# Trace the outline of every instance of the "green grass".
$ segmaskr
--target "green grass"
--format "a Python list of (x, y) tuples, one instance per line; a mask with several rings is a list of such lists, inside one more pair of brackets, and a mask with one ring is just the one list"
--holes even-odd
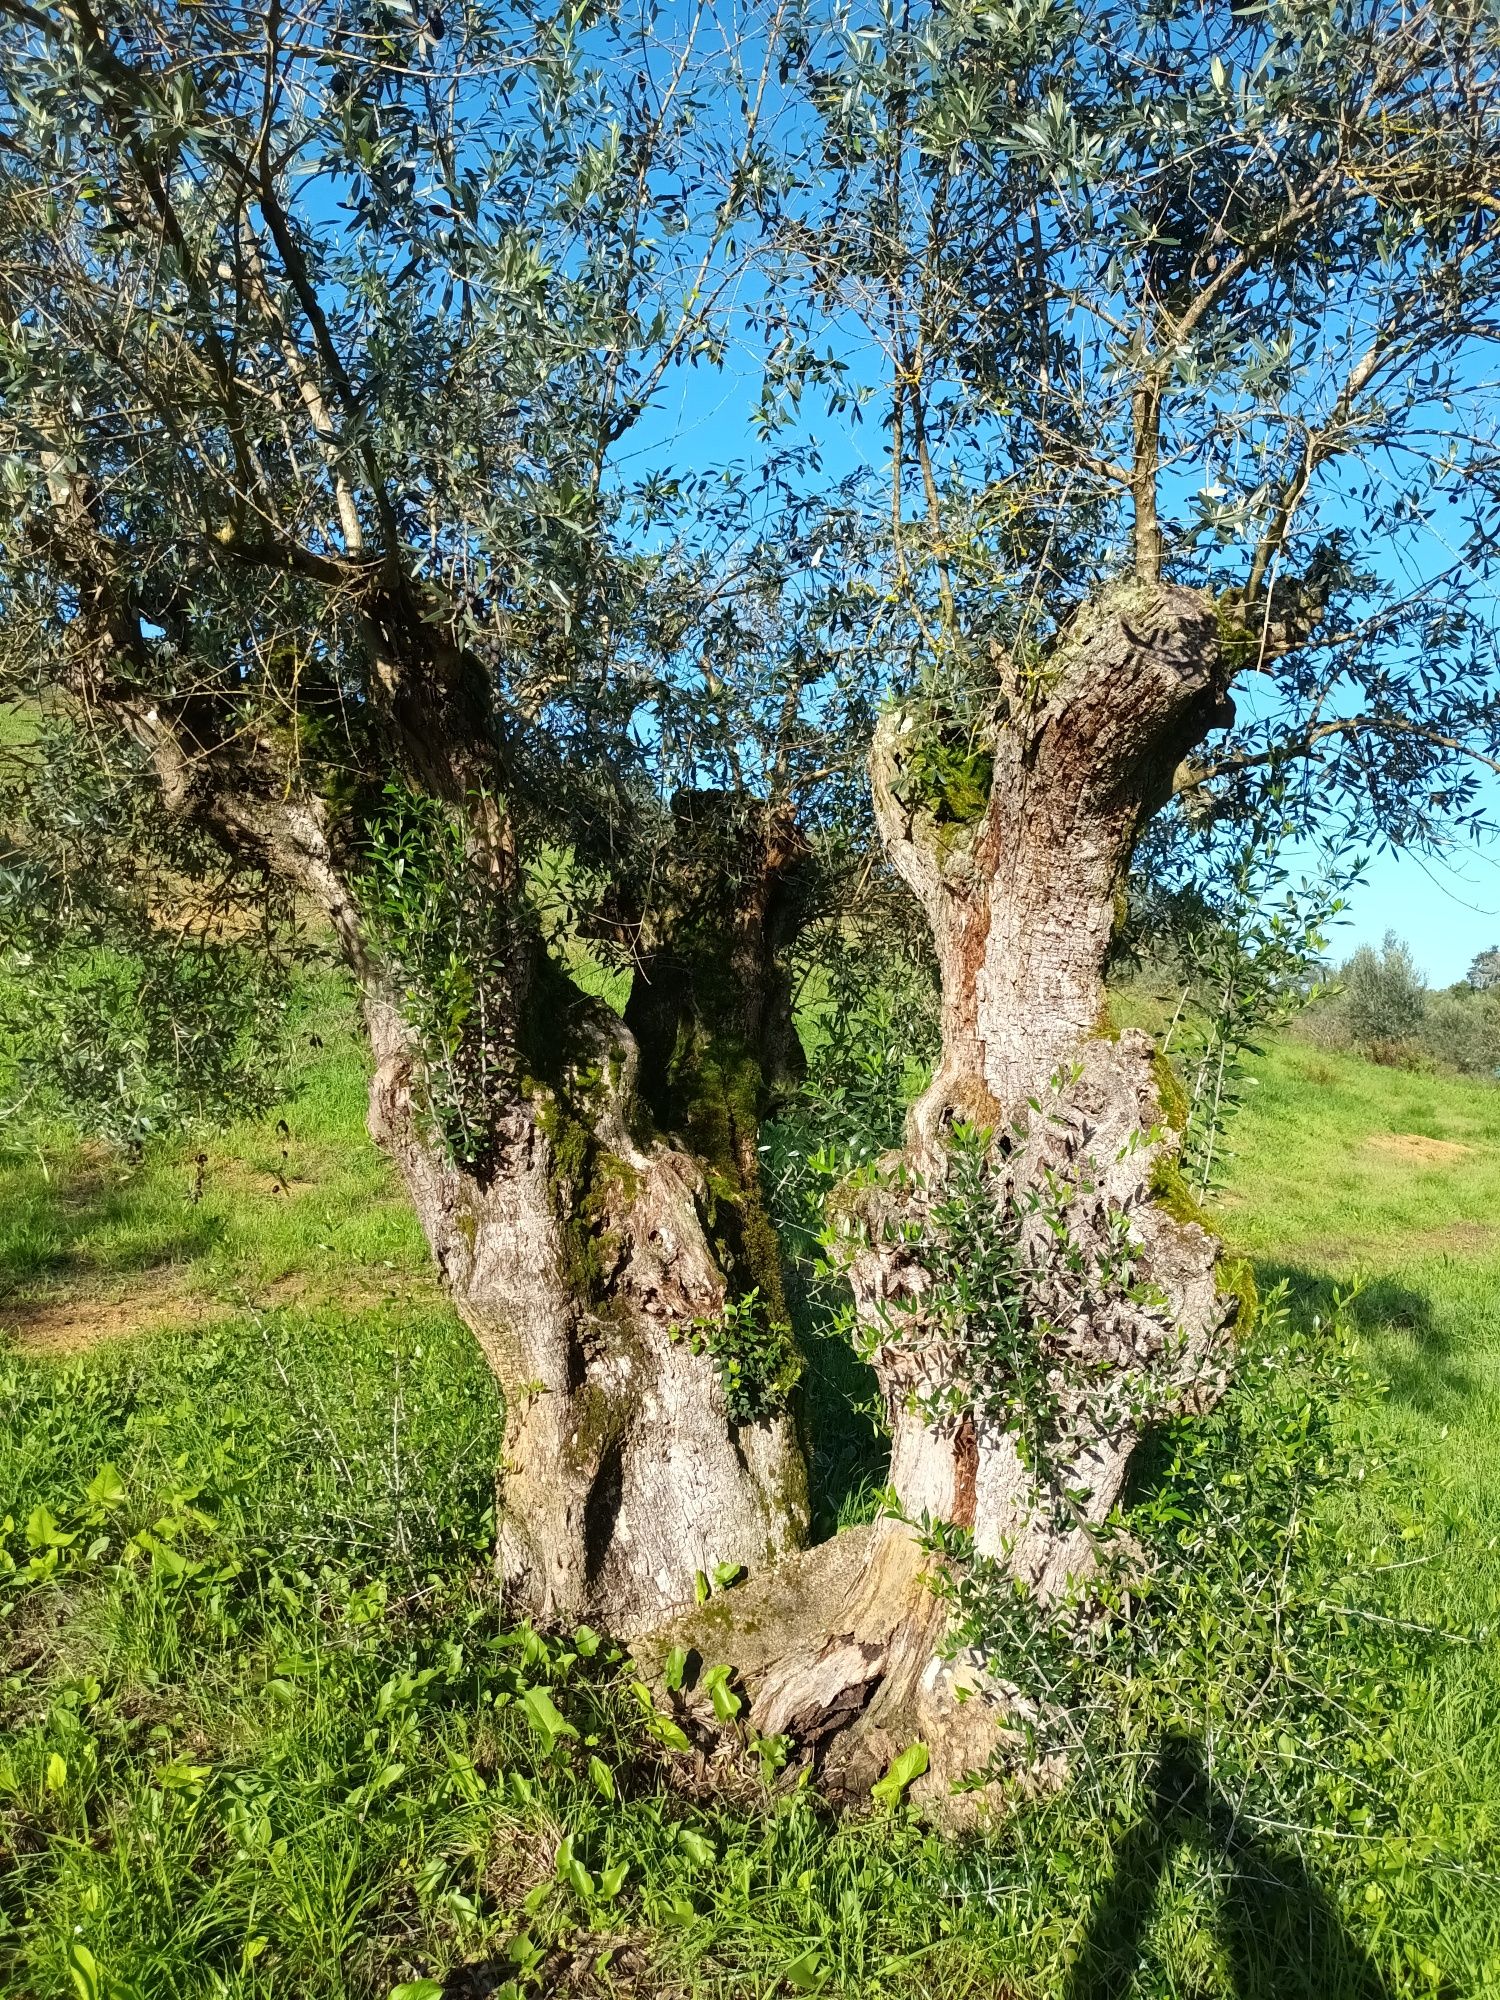
[[(1304, 1311), (1325, 1306), (1334, 1285), (1359, 1285), (1352, 1312), (1388, 1393), (1379, 1407), (1375, 1447), (1403, 1469), (1402, 1485), (1377, 1522), (1366, 1523), (1354, 1495), (1346, 1502), (1354, 1530), (1379, 1537), (1402, 1568), (1389, 1577), (1386, 1616), (1474, 1635), (1478, 1642), (1434, 1647), (1410, 1676), (1389, 1745), (1393, 1766), (1413, 1775), (1425, 1818), (1393, 1881), (1372, 1880), (1374, 1930), (1399, 1921), (1404, 1899), (1423, 1912), (1434, 1958), (1461, 1971), (1456, 1991), (1500, 1991), (1500, 1512), (1500, 1087), (1414, 1075), (1284, 1042), (1254, 1066), (1260, 1079), (1231, 1137), (1236, 1151), (1221, 1212), (1225, 1226), (1266, 1276), (1285, 1276)], [(1422, 1833), (1438, 1836), (1435, 1874), (1423, 1882)], [(1413, 1140), (1433, 1140), (1451, 1151), (1427, 1158)]]
[[(157, 1146), (130, 1170), (62, 1140), (0, 1163), (0, 1321), (19, 1330), (0, 1366), (0, 1510), (12, 1573), (0, 1580), (0, 1990), (7, 1994), (382, 2000), (396, 1982), (433, 1973), (454, 1993), (599, 1994), (1027, 1996), (1027, 2000), (1500, 1993), (1500, 1673), (1494, 1650), (1500, 1509), (1489, 1468), (1500, 1440), (1500, 1090), (1397, 1075), (1287, 1044), (1272, 1051), (1240, 1123), (1222, 1221), (1267, 1277), (1289, 1276), (1305, 1323), (1356, 1270), (1367, 1278), (1352, 1310), (1390, 1395), (1342, 1416), (1365, 1481), (1336, 1485), (1316, 1591), (1343, 1593), (1323, 1656), (1286, 1642), (1245, 1785), (1273, 1758), (1305, 1776), (1306, 1823), (1218, 1842), (1215, 1813), (1162, 1805), (1172, 1734), (1214, 1714), (1216, 1662), (1257, 1657), (1259, 1612), (1217, 1595), (1202, 1658), (1172, 1691), (1141, 1678), (1139, 1753), (963, 1845), (938, 1840), (900, 1811), (835, 1820), (806, 1788), (763, 1782), (755, 1757), (728, 1752), (713, 1770), (674, 1753), (607, 1644), (509, 1629), (497, 1617), (488, 1562), (500, 1411), (473, 1347), (427, 1278), (421, 1243), (362, 1129), (364, 1066), (331, 994), (298, 1029), (281, 1107), (211, 1144), (199, 1200), (193, 1146)], [(68, 1357), (26, 1349), (34, 1302), (115, 1300), (120, 1336)], [(1378, 1133), (1420, 1134), (1471, 1148), (1434, 1165), (1368, 1143)], [(839, 1518), (838, 1476), (868, 1476), (858, 1450), (825, 1445), (824, 1520)], [(1296, 1437), (1297, 1377), (1266, 1431)], [(1303, 1716), (1289, 1747), (1267, 1714)]]
[(133, 1300), (146, 1322), (199, 1315), (206, 1304), (294, 1291), (299, 1295), (344, 1297), (415, 1285), (430, 1290), (429, 1257), (414, 1219), (362, 1127), (368, 1077), (350, 1039), (349, 1003), (337, 984), (314, 986), (293, 1012), (285, 1066), (286, 1097), (263, 1117), (186, 1144), (159, 1144), (134, 1157), (55, 1132), (7, 1158), (0, 1221), (0, 1320), (26, 1328), (22, 1304), (107, 1298), (124, 1305), (119, 1322), (128, 1328)]
[[(1325, 1292), (1330, 1282), (1364, 1281), (1357, 1314), (1392, 1388), (1391, 1413), (1442, 1462), (1445, 1476), (1500, 1496), (1494, 1474), (1500, 1435), (1500, 1087), (1376, 1068), (1360, 1060), (1284, 1043), (1254, 1065), (1259, 1079), (1230, 1140), (1236, 1151), (1221, 1212), (1225, 1226), (1263, 1270), (1286, 1274), (1306, 1298)], [(1444, 1152), (1425, 1158), (1421, 1140), (1435, 1141)]]

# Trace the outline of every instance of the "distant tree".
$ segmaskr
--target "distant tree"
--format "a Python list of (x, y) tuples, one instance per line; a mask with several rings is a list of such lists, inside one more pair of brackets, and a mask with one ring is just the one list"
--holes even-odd
[(1368, 1053), (1383, 1054), (1410, 1043), (1422, 1026), (1427, 1006), (1426, 985), (1409, 949), (1392, 930), (1387, 932), (1379, 952), (1369, 945), (1361, 946), (1341, 970), (1346, 1018), (1353, 1042)]
[(1420, 1031), (1420, 1044), (1439, 1064), (1463, 1074), (1492, 1077), (1500, 1068), (1500, 990), (1475, 991), (1462, 985), (1446, 992), (1429, 996)]
[(1468, 970), (1467, 981), (1470, 986), (1481, 992), (1500, 989), (1500, 944), (1481, 951), (1473, 959)]

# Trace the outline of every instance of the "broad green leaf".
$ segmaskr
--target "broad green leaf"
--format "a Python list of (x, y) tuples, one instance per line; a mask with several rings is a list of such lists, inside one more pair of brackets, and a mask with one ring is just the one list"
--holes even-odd
[(135, 1538), (136, 1543), (141, 1549), (150, 1554), (154, 1568), (174, 1580), (180, 1580), (196, 1572), (199, 1565), (192, 1563), (151, 1532), (143, 1529)]
[(688, 1737), (679, 1725), (668, 1715), (658, 1714), (653, 1717), (652, 1726), (659, 1739), (667, 1748), (680, 1753), (688, 1752), (691, 1747)]
[(718, 1665), (706, 1670), (702, 1684), (709, 1694), (715, 1716), (722, 1723), (729, 1723), (739, 1714), (743, 1706), (742, 1699), (728, 1686), (732, 1668), (727, 1665)]
[(54, 1752), (49, 1755), (46, 1768), (45, 1785), (47, 1790), (54, 1793), (61, 1792), (66, 1785), (68, 1772), (66, 1761), (60, 1754)]
[(526, 1690), (522, 1698), (522, 1706), (530, 1720), (549, 1748), (556, 1739), (563, 1736), (576, 1737), (577, 1731), (558, 1710), (548, 1689), (544, 1687), (534, 1687)]
[(70, 1545), (76, 1538), (76, 1532), (63, 1531), (49, 1508), (40, 1502), (33, 1510), (27, 1521), (26, 1532), (28, 1544), (35, 1549), (62, 1548)]
[(211, 1776), (211, 1766), (190, 1763), (179, 1760), (173, 1760), (160, 1767), (157, 1774), (159, 1783), (166, 1789), (194, 1793), (199, 1792), (207, 1779)]
[(691, 1828), (681, 1828), (678, 1835), (678, 1846), (697, 1867), (710, 1867), (717, 1859), (717, 1849), (713, 1842)]
[(826, 1968), (821, 1953), (815, 1948), (811, 1948), (794, 1960), (785, 1970), (782, 1979), (795, 1990), (801, 1992), (814, 1992), (824, 1981)]
[(105, 1462), (97, 1471), (86, 1490), (86, 1497), (96, 1507), (112, 1508), (122, 1504), (126, 1498), (126, 1491), (117, 1469), (112, 1463)]
[(390, 1989), (388, 2000), (442, 2000), (446, 1988), (439, 1982), (424, 1978), (413, 1981), (404, 1982)]
[(70, 1940), (65, 1958), (75, 1989), (81, 2000), (104, 2000), (105, 1987), (98, 1963), (90, 1950), (77, 1938)]
[(596, 1788), (606, 1800), (613, 1802), (616, 1796), (615, 1781), (608, 1765), (597, 1754), (589, 1759), (589, 1775)]
[(581, 1901), (587, 1902), (592, 1900), (596, 1892), (593, 1877), (574, 1851), (574, 1835), (568, 1834), (560, 1843), (557, 1856), (557, 1871), (559, 1878), (567, 1884)]
[(929, 1759), (927, 1745), (918, 1740), (899, 1754), (892, 1762), (885, 1776), (872, 1787), (872, 1797), (881, 1804), (892, 1808), (897, 1804), (908, 1785), (927, 1770)]
[(689, 1656), (688, 1650), (681, 1646), (674, 1646), (667, 1655), (664, 1667), (663, 1677), (666, 1688), (671, 1692), (677, 1692), (681, 1689)]

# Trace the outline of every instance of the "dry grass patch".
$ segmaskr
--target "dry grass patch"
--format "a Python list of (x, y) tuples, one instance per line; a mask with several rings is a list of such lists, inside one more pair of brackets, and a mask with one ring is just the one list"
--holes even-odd
[(23, 1353), (61, 1357), (90, 1350), (108, 1341), (196, 1323), (213, 1309), (210, 1302), (189, 1292), (182, 1271), (171, 1268), (149, 1273), (115, 1296), (11, 1298), (0, 1304), (0, 1328)]
[(1462, 1143), (1411, 1133), (1387, 1133), (1373, 1133), (1366, 1142), (1368, 1147), (1387, 1156), (1422, 1165), (1447, 1165), (1472, 1155), (1475, 1149)]
[(392, 1274), (296, 1273), (256, 1287), (251, 1296), (227, 1298), (193, 1290), (180, 1266), (147, 1273), (111, 1294), (11, 1297), (0, 1303), (0, 1340), (6, 1339), (23, 1354), (61, 1359), (88, 1352), (108, 1343), (237, 1317), (247, 1305), (253, 1310), (335, 1307), (346, 1313), (375, 1310), (393, 1304), (421, 1307), (437, 1303), (442, 1295), (435, 1281), (397, 1280)]

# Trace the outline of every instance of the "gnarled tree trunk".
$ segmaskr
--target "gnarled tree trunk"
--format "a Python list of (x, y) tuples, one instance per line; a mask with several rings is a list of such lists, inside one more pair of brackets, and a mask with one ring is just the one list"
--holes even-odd
[[(945, 1140), (956, 1119), (993, 1132), (991, 1198), (1015, 1216), (1023, 1258), (1040, 1292), (1032, 1311), (1055, 1322), (1051, 1356), (1059, 1371), (1094, 1372), (1159, 1408), (1217, 1380), (1216, 1337), (1227, 1316), (1214, 1283), (1215, 1247), (1200, 1227), (1173, 1219), (1157, 1198), (1177, 1141), (1161, 1101), (1152, 1043), (1141, 1033), (1115, 1034), (1108, 1021), (1103, 976), (1133, 848), (1146, 819), (1166, 801), (1179, 760), (1223, 714), (1214, 608), (1204, 596), (1171, 587), (1130, 582), (1080, 612), (1043, 669), (1047, 694), (1037, 709), (996, 731), (993, 778), (984, 814), (968, 828), (944, 828), (901, 790), (904, 718), (887, 719), (871, 762), (877, 814), (892, 862), (920, 899), (931, 925), (943, 982), (943, 1038), (938, 1072), (910, 1115), (906, 1164), (922, 1190), (902, 1204), (920, 1211), (946, 1179)], [(974, 1422), (924, 1423), (920, 1404), (955, 1361), (941, 1346), (887, 1336), (930, 1280), (920, 1245), (892, 1244), (879, 1208), (851, 1272), (859, 1313), (871, 1333), (893, 1420), (893, 1482), (909, 1515), (930, 1514), (972, 1530), (978, 1553), (1003, 1559), (1038, 1595), (1054, 1598), (1093, 1567), (1093, 1532), (1117, 1503), (1142, 1424), (1095, 1396), (1074, 1420), (1060, 1411), (1043, 1489), (1019, 1457), (1015, 1430)], [(1136, 1279), (1158, 1295), (1143, 1302), (1098, 1279), (1124, 1224)]]
[[(801, 846), (784, 828), (774, 839), (757, 820), (729, 854), (694, 848), (694, 893), (661, 914), (623, 1021), (576, 990), (532, 948), (533, 978), (517, 979), (523, 940), (498, 955), (511, 969), (491, 1009), (516, 1049), (490, 1052), (482, 1105), (488, 1129), (479, 1156), (461, 1164), (436, 1129), (421, 1042), (383, 987), (374, 985), (365, 1009), (377, 1064), (370, 1102), (371, 1134), (396, 1160), (456, 1309), (475, 1333), (506, 1398), (504, 1456), (498, 1481), (499, 1561), (509, 1602), (540, 1620), (595, 1618), (620, 1635), (637, 1633), (694, 1600), (696, 1574), (726, 1563), (759, 1569), (804, 1543), (808, 1522), (807, 1470), (793, 1414), (778, 1251), (760, 1185), (757, 1143), (773, 1052), (794, 1036), (773, 908)], [(781, 1362), (780, 1379), (756, 1379), (770, 1353)], [(700, 820), (712, 811), (711, 795), (693, 795)]]
[[(1111, 1030), (1102, 978), (1132, 849), (1146, 820), (1167, 799), (1177, 763), (1225, 713), (1213, 604), (1204, 594), (1131, 581), (1082, 608), (1030, 685), (1006, 690), (988, 743), (994, 771), (982, 811), (966, 825), (945, 817), (942, 798), (921, 796), (921, 718), (895, 713), (882, 724), (871, 756), (875, 806), (889, 858), (923, 904), (943, 976), (942, 1054), (934, 1079), (909, 1116), (906, 1149), (854, 1218), (848, 1271), (893, 1427), (891, 1479), (903, 1514), (863, 1531), (854, 1551), (812, 1551), (795, 1591), (820, 1609), (809, 1631), (775, 1619), (776, 1578), (745, 1609), (759, 1635), (738, 1644), (758, 1728), (826, 1740), (829, 1775), (858, 1790), (869, 1784), (895, 1749), (920, 1736), (933, 1754), (925, 1789), (934, 1799), (994, 1745), (1004, 1713), (968, 1693), (969, 1668), (941, 1656), (944, 1615), (915, 1526), (950, 1522), (1041, 1601), (1060, 1601), (1093, 1570), (1135, 1450), (1152, 1419), (1192, 1398), (1205, 1405), (1220, 1391), (1232, 1304), (1218, 1291), (1214, 1240), (1162, 1204), (1178, 1142), (1160, 1098), (1155, 1053), (1146, 1035)], [(1010, 1259), (1011, 1293), (1000, 1341), (959, 1308), (951, 1202), (959, 1154), (967, 1164), (961, 1234), (983, 1229)]]
[(808, 1524), (805, 1464), (791, 1415), (783, 1408), (747, 1423), (732, 1419), (714, 1356), (687, 1332), (722, 1320), (734, 1283), (711, 1219), (717, 1204), (700, 1162), (665, 1138), (640, 1135), (632, 1104), (635, 1056), (628, 1034), (615, 1024), (594, 1020), (596, 1082), (574, 1095), (539, 1083), (502, 1118), (492, 1170), (483, 1177), (458, 1169), (434, 1137), (421, 1100), (421, 1058), (399, 1021), (390, 1013), (371, 1021), (378, 1065), (371, 1093), (371, 1133), (395, 1158), (455, 1306), (478, 1340), (506, 1398), (504, 1454), (498, 1482), (500, 1566), (509, 1603), (539, 1620), (596, 1618), (618, 1633), (635, 1633), (694, 1599), (695, 1573), (725, 1562), (759, 1567), (801, 1544)]

